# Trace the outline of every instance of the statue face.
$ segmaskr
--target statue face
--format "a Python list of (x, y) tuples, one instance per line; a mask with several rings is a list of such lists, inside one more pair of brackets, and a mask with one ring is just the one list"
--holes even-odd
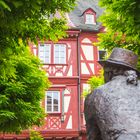
[(123, 75), (124, 75), (124, 72), (129, 69), (125, 67), (121, 67), (116, 65), (105, 65), (104, 68), (104, 75), (105, 83), (111, 81), (114, 76)]

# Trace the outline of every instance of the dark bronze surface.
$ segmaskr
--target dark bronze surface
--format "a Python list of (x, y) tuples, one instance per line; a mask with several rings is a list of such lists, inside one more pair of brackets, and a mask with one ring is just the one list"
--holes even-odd
[(89, 94), (85, 100), (84, 110), (86, 123), (87, 135), (87, 140), (140, 140), (140, 82), (137, 78), (139, 73), (136, 69), (136, 66), (138, 58), (133, 52), (128, 50), (117, 48), (115, 48), (112, 53), (108, 60), (100, 62), (104, 67), (104, 72), (105, 84), (96, 89), (90, 94)]
[(87, 140), (140, 140), (140, 82), (139, 80), (137, 86), (134, 84), (127, 84), (126, 79), (127, 81), (127, 76), (116, 76), (109, 82), (108, 82), (104, 85), (98, 88), (87, 97), (85, 101), (85, 115), (87, 131)]

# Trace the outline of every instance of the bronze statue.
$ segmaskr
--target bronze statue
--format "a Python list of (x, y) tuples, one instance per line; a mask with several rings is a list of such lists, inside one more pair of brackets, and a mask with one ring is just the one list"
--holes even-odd
[(136, 68), (136, 65), (138, 60), (138, 56), (133, 53), (132, 51), (120, 48), (114, 48), (111, 55), (106, 61), (99, 61), (99, 63), (103, 66), (104, 70), (104, 72), (105, 84), (96, 89), (90, 94), (89, 94), (85, 100), (85, 105), (84, 110), (86, 122), (87, 134), (87, 140), (140, 140), (140, 81), (138, 80), (139, 72)]

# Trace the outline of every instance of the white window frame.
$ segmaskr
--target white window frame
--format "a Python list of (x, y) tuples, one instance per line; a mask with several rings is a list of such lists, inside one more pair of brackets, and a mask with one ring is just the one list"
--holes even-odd
[[(46, 91), (45, 94), (45, 113), (60, 113), (60, 91)], [(47, 93), (52, 93), (52, 106), (51, 111), (48, 111), (47, 108)], [(56, 92), (57, 92), (58, 96), (58, 111), (54, 111), (54, 103), (53, 100), (54, 102), (53, 98), (54, 100), (53, 95), (54, 97), (53, 93)]]
[[(49, 64), (51, 61), (51, 44), (39, 44), (38, 53), (39, 58), (43, 64)], [(46, 60), (45, 57), (46, 59), (45, 55), (45, 46), (48, 50), (49, 54), (48, 58), (49, 60), (47, 63)], [(43, 60), (41, 60), (40, 54), (41, 54), (40, 50), (41, 48), (39, 47), (43, 46), (44, 47), (43, 50), (44, 48), (43, 53)]]
[[(54, 44), (54, 64), (66, 64), (66, 44)], [(61, 55), (60, 51), (61, 53), (61, 47), (65, 47), (64, 52), (64, 62), (61, 62), (61, 57), (62, 59)], [(56, 58), (56, 46), (58, 50), (58, 57), (56, 61)]]
[(85, 24), (89, 24), (96, 25), (95, 19), (95, 15), (93, 14), (86, 13), (85, 16)]

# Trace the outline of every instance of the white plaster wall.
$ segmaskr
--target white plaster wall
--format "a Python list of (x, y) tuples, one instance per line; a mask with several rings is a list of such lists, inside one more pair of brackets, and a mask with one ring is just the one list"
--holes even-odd
[(91, 46), (89, 45), (83, 45), (81, 46), (83, 51), (86, 58), (86, 60), (94, 60), (94, 55), (93, 48), (92, 44)]
[(91, 39), (85, 38), (82, 40), (82, 43), (93, 43), (89, 40)]
[(81, 60), (83, 60), (83, 57), (81, 55)]
[(90, 74), (90, 73), (85, 63), (81, 63), (81, 73), (84, 74)]
[(89, 64), (91, 69), (93, 73), (94, 75), (95, 73), (95, 69), (94, 64)]
[(63, 76), (62, 72), (57, 72), (55, 76)]
[(70, 103), (70, 96), (64, 96), (64, 111), (65, 113), (68, 112), (68, 108)]
[(66, 88), (64, 92), (65, 96), (67, 94), (69, 94), (71, 93), (71, 89)]
[(72, 129), (72, 116), (70, 115), (67, 126), (66, 125), (66, 129)]
[(72, 69), (72, 64), (69, 68), (67, 76), (73, 76)]

